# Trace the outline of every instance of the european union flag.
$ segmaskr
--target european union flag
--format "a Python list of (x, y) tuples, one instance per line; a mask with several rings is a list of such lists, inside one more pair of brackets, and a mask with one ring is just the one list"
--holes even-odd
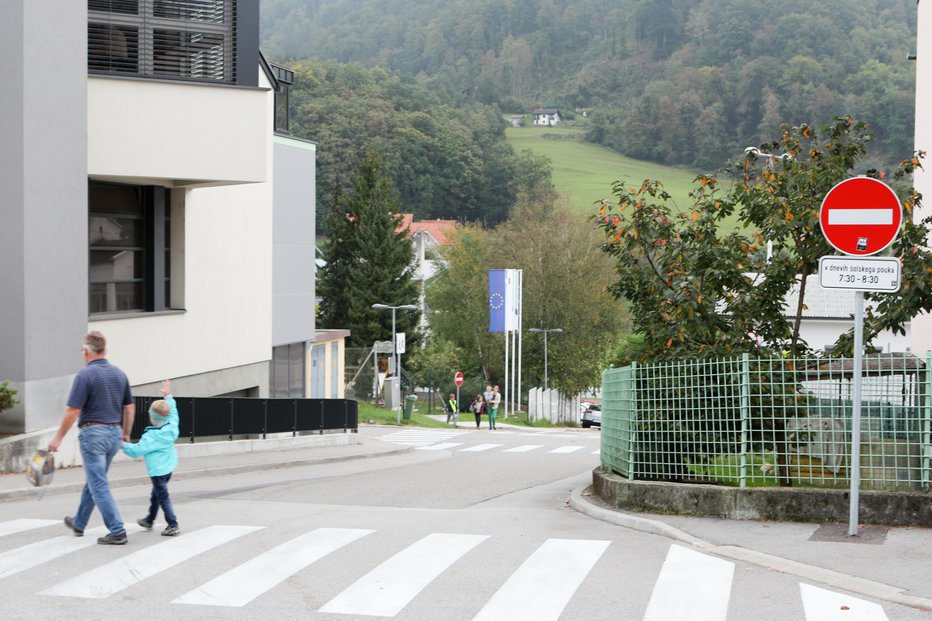
[(506, 312), (506, 270), (502, 269), (489, 270), (489, 332), (494, 333), (500, 333), (505, 332)]

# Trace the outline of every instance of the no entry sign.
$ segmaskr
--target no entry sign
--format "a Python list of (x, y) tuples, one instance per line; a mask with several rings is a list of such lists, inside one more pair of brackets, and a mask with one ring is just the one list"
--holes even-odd
[(875, 254), (889, 246), (898, 234), (902, 220), (902, 213), (899, 199), (891, 188), (879, 180), (867, 177), (854, 177), (841, 182), (833, 187), (824, 197), (820, 211), (820, 226), (828, 242), (843, 254), (866, 256)]
[(454, 381), (456, 385), (456, 386), (460, 386), (463, 384), (464, 378), (462, 372), (456, 372), (454, 376)]

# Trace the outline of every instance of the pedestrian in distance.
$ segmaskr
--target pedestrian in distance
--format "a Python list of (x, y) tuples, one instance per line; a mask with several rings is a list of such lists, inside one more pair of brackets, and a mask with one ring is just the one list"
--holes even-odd
[(487, 385), (483, 394), (483, 399), (486, 404), (486, 408), (490, 407), (491, 402), (493, 397), (493, 390), (491, 385)]
[(135, 416), (135, 408), (129, 383), (125, 373), (106, 359), (106, 339), (99, 331), (91, 331), (82, 339), (82, 353), (86, 365), (75, 377), (59, 429), (47, 447), (50, 452), (56, 452), (65, 436), (76, 421), (79, 429), (78, 440), (86, 481), (77, 511), (73, 517), (66, 516), (63, 523), (77, 536), (82, 536), (95, 506), (99, 509), (109, 534), (97, 539), (98, 544), (121, 545), (127, 542), (126, 531), (109, 486), (108, 472), (113, 458), (120, 449), (122, 442), (129, 440)]
[(482, 414), (485, 410), (485, 402), (482, 394), (478, 394), (470, 406), (470, 411), (474, 413), (475, 417), (476, 426), (477, 430), (480, 429), (481, 418)]
[(168, 524), (162, 532), (162, 536), (177, 536), (180, 531), (168, 491), (168, 484), (178, 464), (178, 459), (175, 443), (179, 436), (179, 416), (176, 403), (170, 392), (170, 380), (163, 380), (161, 390), (163, 399), (153, 402), (148, 411), (151, 425), (146, 428), (138, 443), (123, 442), (123, 453), (132, 458), (144, 457), (148, 474), (152, 483), (149, 509), (146, 517), (137, 520), (137, 524), (150, 531), (160, 507)]
[(449, 425), (452, 419), (454, 427), (457, 427), (458, 409), (458, 404), (455, 395), (451, 393), (444, 406), (447, 416), (447, 424)]
[(492, 430), (496, 429), (496, 420), (502, 397), (498, 385), (494, 385), (492, 393), (492, 397), (489, 406), (489, 429)]

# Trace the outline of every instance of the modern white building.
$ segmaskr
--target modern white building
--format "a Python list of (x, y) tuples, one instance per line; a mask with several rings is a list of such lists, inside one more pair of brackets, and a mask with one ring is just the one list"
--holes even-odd
[[(915, 135), (915, 149), (924, 151), (928, 154), (924, 162), (925, 170), (916, 170), (913, 184), (924, 197), (924, 206), (922, 210), (914, 214), (914, 221), (932, 215), (932, 0), (917, 0), (918, 15), (916, 57)], [(916, 355), (923, 356), (932, 349), (932, 315), (925, 313), (913, 318), (912, 325), (911, 350)]]
[[(311, 396), (311, 355), (315, 337), (314, 308), (315, 144), (288, 136), (288, 87), (294, 74), (264, 61), (259, 51), (259, 0), (63, 0), (56, 2), (6, 0), (0, 4), (0, 48), (4, 57), (0, 103), (0, 180), (8, 190), (3, 197), (0, 248), (0, 376), (18, 389), (19, 407), (0, 415), (0, 430), (13, 433), (43, 429), (58, 424), (73, 376), (83, 366), (79, 340), (89, 330), (103, 331), (109, 342), (109, 359), (127, 372), (136, 394), (156, 394), (159, 380), (172, 377), (177, 393), (194, 396)], [(343, 366), (339, 338), (317, 357)]]

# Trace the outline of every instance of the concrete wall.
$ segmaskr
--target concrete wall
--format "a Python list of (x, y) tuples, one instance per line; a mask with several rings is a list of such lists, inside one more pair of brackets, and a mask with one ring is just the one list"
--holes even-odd
[(268, 154), (267, 144), (272, 125), (256, 122), (265, 115), (270, 93), (260, 88), (233, 88), (201, 84), (91, 76), (88, 81), (88, 174), (96, 178), (112, 180), (163, 180), (185, 184), (219, 182), (260, 182), (267, 180)]
[(275, 135), (273, 142), (273, 217), (272, 240), (273, 247), (272, 320), (272, 346), (313, 341), (315, 330), (315, 219), (316, 187), (315, 183), (316, 147), (312, 143)]
[[(848, 518), (849, 504), (847, 491), (840, 489), (786, 488), (742, 488), (697, 484), (683, 484), (662, 482), (632, 481), (606, 470), (594, 469), (593, 474), (593, 491), (612, 506), (632, 511), (699, 516), (710, 516), (737, 519), (817, 522), (845, 522)], [(862, 490), (860, 494), (859, 523), (898, 526), (932, 526), (932, 506), (929, 493), (915, 492), (875, 492)]]
[(0, 79), (0, 185), (5, 189), (0, 200), (0, 338), (0, 380), (8, 378), (19, 391), (20, 406), (0, 415), (0, 432), (20, 432), (55, 424), (61, 416), (71, 379), (84, 363), (80, 356), (80, 340), (86, 329), (87, 303), (86, 59), (87, 55), (86, 2), (47, 3), (28, 0), (6, 0), (0, 4)]

